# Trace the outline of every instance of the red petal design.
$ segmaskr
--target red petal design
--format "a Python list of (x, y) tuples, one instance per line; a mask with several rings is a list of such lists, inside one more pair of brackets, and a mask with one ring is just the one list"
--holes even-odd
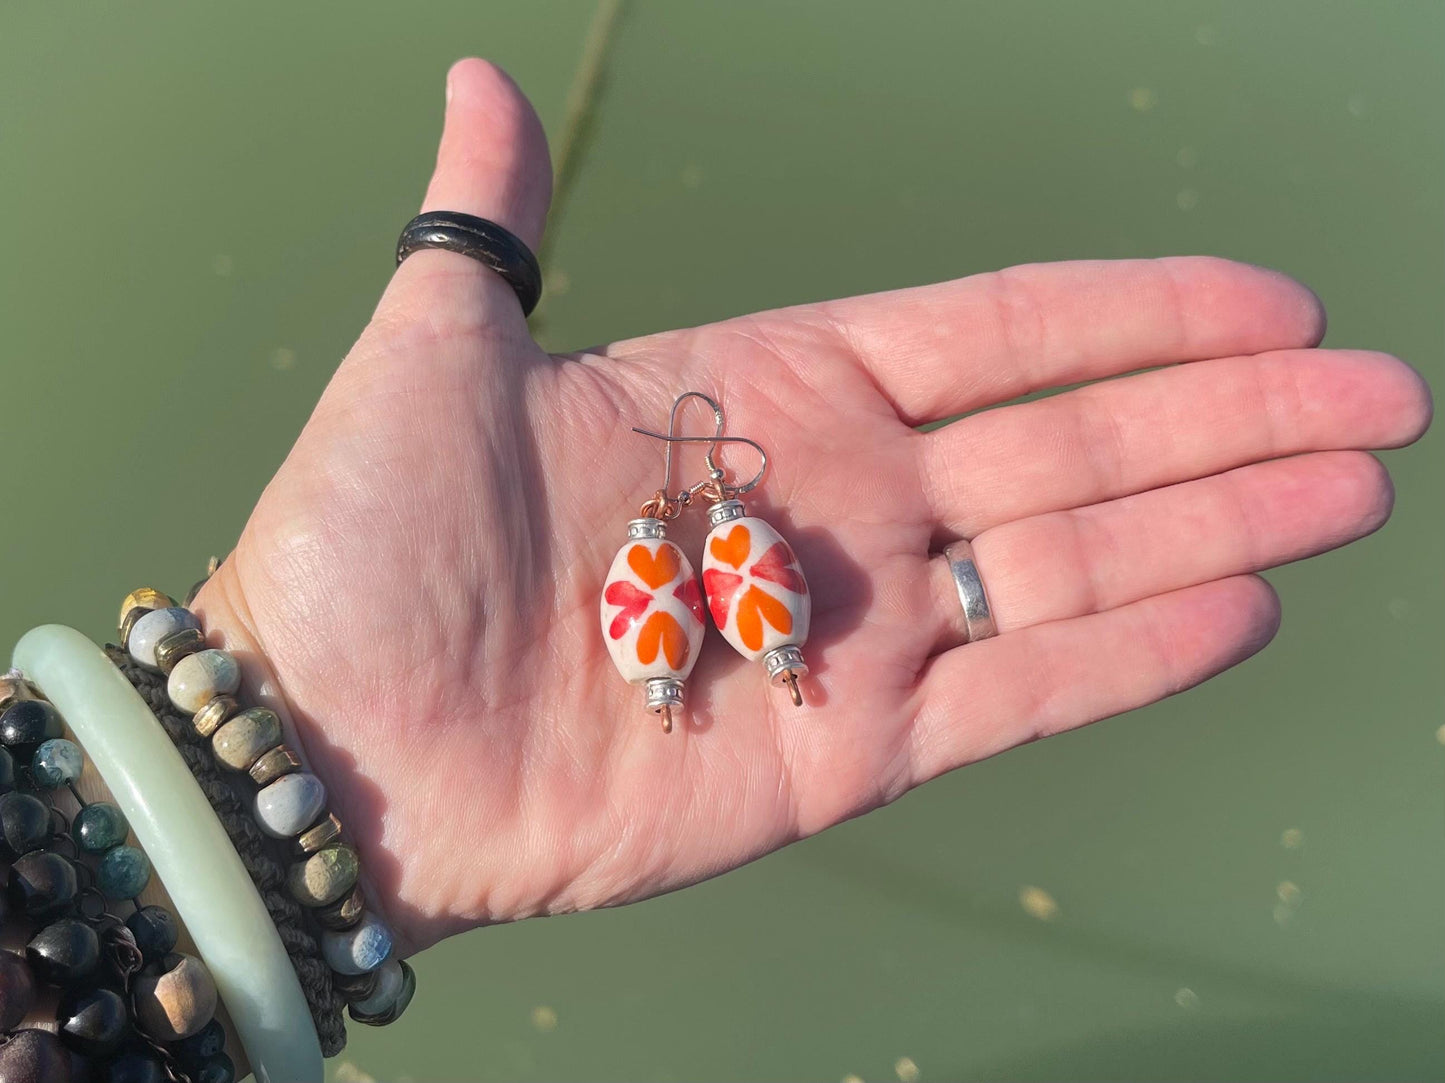
[(695, 577), (688, 577), (673, 591), (674, 595), (684, 603), (699, 623), (704, 622), (703, 604), (699, 584)]
[(736, 593), (743, 582), (743, 576), (709, 567), (703, 571), (704, 586), (707, 596), (707, 601), (715, 623), (720, 629), (726, 625), (729, 609)]
[(604, 599), (610, 604), (621, 607), (621, 611), (615, 616), (609, 627), (609, 635), (614, 639), (621, 639), (628, 630), (640, 617), (652, 601), (652, 596), (640, 590), (628, 582), (620, 580), (608, 584), (604, 592)]
[(785, 589), (798, 594), (808, 594), (808, 588), (797, 563), (796, 557), (786, 542), (780, 540), (771, 547), (758, 562), (751, 567), (750, 572), (754, 576), (781, 584)]

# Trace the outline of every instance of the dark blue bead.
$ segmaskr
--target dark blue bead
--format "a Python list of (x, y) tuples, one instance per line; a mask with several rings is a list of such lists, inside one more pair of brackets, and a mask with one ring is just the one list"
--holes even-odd
[(8, 749), (0, 748), (0, 793), (10, 792), (15, 786), (15, 769), (14, 760)]
[(24, 700), (13, 703), (0, 714), (0, 743), (10, 748), (23, 749), (27, 760), (34, 747), (46, 740), (63, 736), (63, 725), (60, 715), (51, 704), (43, 700)]
[(106, 852), (100, 861), (97, 874), (97, 886), (108, 899), (130, 899), (140, 894), (149, 881), (151, 874), (150, 861), (140, 849), (126, 845), (119, 845)]
[(30, 940), (25, 949), (26, 958), (35, 976), (43, 982), (64, 987), (75, 985), (92, 975), (100, 964), (101, 950), (99, 938), (94, 929), (85, 922), (74, 919), (62, 919), (44, 927)]
[(148, 905), (134, 911), (126, 920), (126, 924), (148, 962), (157, 961), (175, 948), (178, 938), (178, 927), (172, 914), (162, 906)]
[(41, 921), (60, 916), (73, 906), (78, 887), (75, 867), (69, 860), (53, 852), (33, 852), (22, 855), (11, 864), (6, 887), (8, 901), (13, 910), (28, 918)]
[(118, 1047), (128, 1032), (130, 1023), (129, 1012), (124, 1001), (116, 992), (106, 988), (94, 988), (69, 992), (60, 1002), (56, 1017), (59, 1024), (58, 1036), (65, 1045), (86, 1056), (97, 1057), (106, 1056)]
[(20, 855), (39, 849), (49, 841), (51, 827), (50, 808), (34, 796), (17, 792), (0, 795), (0, 861), (12, 861)]
[(106, 1074), (102, 1077), (105, 1083), (167, 1083), (167, 1073), (161, 1061), (153, 1054), (136, 1050), (123, 1053), (110, 1062)]
[(231, 1059), (223, 1052), (217, 1054), (198, 1067), (193, 1074), (194, 1083), (234, 1083), (235, 1077), (235, 1068)]
[(170, 1044), (167, 1048), (186, 1066), (195, 1067), (223, 1052), (225, 1041), (225, 1032), (219, 1021), (214, 1018), (195, 1034)]

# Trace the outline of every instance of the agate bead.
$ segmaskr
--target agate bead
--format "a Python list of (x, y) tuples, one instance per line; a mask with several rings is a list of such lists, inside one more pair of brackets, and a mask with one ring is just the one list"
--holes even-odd
[(151, 610), (135, 620), (126, 643), (128, 651), (133, 659), (142, 665), (153, 668), (161, 668), (156, 656), (156, 649), (160, 642), (175, 632), (186, 630), (200, 630), (200, 624), (195, 615), (188, 610), (180, 607), (169, 607)]
[(151, 863), (143, 850), (127, 845), (118, 845), (106, 852), (100, 861), (97, 873), (97, 886), (108, 899), (131, 899), (139, 895), (151, 878)]
[(288, 872), (288, 887), (293, 897), (305, 907), (324, 907), (339, 900), (356, 885), (359, 872), (359, 858), (352, 848), (342, 843), (324, 848), (292, 865)]
[(80, 748), (73, 742), (63, 738), (52, 738), (41, 743), (32, 758), (31, 775), (37, 785), (45, 789), (55, 789), (77, 781), (80, 777), (84, 766), (84, 757)]
[(387, 925), (373, 914), (367, 913), (352, 929), (323, 932), (321, 939), (323, 957), (332, 969), (341, 974), (361, 974), (376, 969), (389, 957), (393, 946), (393, 936)]
[(129, 832), (128, 821), (119, 807), (109, 802), (95, 802), (85, 806), (77, 812), (71, 826), (71, 836), (82, 851), (92, 853), (102, 853), (124, 842)]
[(170, 1042), (185, 1038), (200, 1031), (214, 1015), (217, 1002), (217, 991), (209, 972), (201, 961), (194, 956), (173, 953), (163, 960), (163, 973), (143, 973), (134, 980), (133, 997), (137, 1023), (146, 1034), (159, 1041)]
[(326, 795), (324, 786), (316, 776), (308, 772), (298, 772), (282, 776), (259, 791), (255, 800), (255, 817), (262, 830), (274, 838), (289, 838), (297, 835), (314, 823), (325, 807)]
[(36, 994), (35, 980), (31, 968), (23, 958), (13, 952), (0, 952), (0, 1032), (8, 1032), (16, 1027), (34, 1006)]
[(216, 697), (235, 693), (240, 686), (240, 668), (233, 655), (224, 650), (210, 649), (182, 658), (171, 671), (166, 685), (170, 700), (182, 712), (194, 714)]
[(222, 765), (236, 771), (246, 771), (264, 753), (281, 743), (282, 737), (280, 720), (276, 713), (266, 708), (255, 707), (240, 712), (215, 731), (211, 739), (214, 755)]

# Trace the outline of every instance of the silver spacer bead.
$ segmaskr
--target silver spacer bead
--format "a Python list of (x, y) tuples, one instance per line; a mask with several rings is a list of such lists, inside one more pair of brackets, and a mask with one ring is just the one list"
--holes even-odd
[(776, 686), (784, 683), (784, 674), (790, 671), (796, 678), (802, 678), (810, 671), (799, 646), (788, 644), (773, 649), (765, 654), (762, 660), (767, 669), (770, 681)]
[(729, 521), (745, 517), (746, 513), (741, 500), (729, 499), (713, 504), (709, 509), (708, 514), (710, 524), (715, 527)]
[(634, 540), (647, 538), (660, 539), (665, 538), (665, 523), (660, 519), (648, 517), (631, 520), (627, 525), (627, 536), (629, 540)]
[(645, 682), (645, 704), (647, 709), (659, 714), (664, 708), (680, 709), (684, 700), (684, 683), (674, 678), (651, 678)]

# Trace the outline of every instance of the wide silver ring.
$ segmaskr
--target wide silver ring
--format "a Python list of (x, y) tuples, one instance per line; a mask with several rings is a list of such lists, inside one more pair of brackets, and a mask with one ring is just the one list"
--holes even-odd
[(986, 593), (975, 562), (972, 547), (968, 541), (958, 541), (947, 546), (943, 551), (958, 593), (964, 614), (966, 630), (966, 642), (973, 642), (995, 636), (998, 630), (990, 609)]

